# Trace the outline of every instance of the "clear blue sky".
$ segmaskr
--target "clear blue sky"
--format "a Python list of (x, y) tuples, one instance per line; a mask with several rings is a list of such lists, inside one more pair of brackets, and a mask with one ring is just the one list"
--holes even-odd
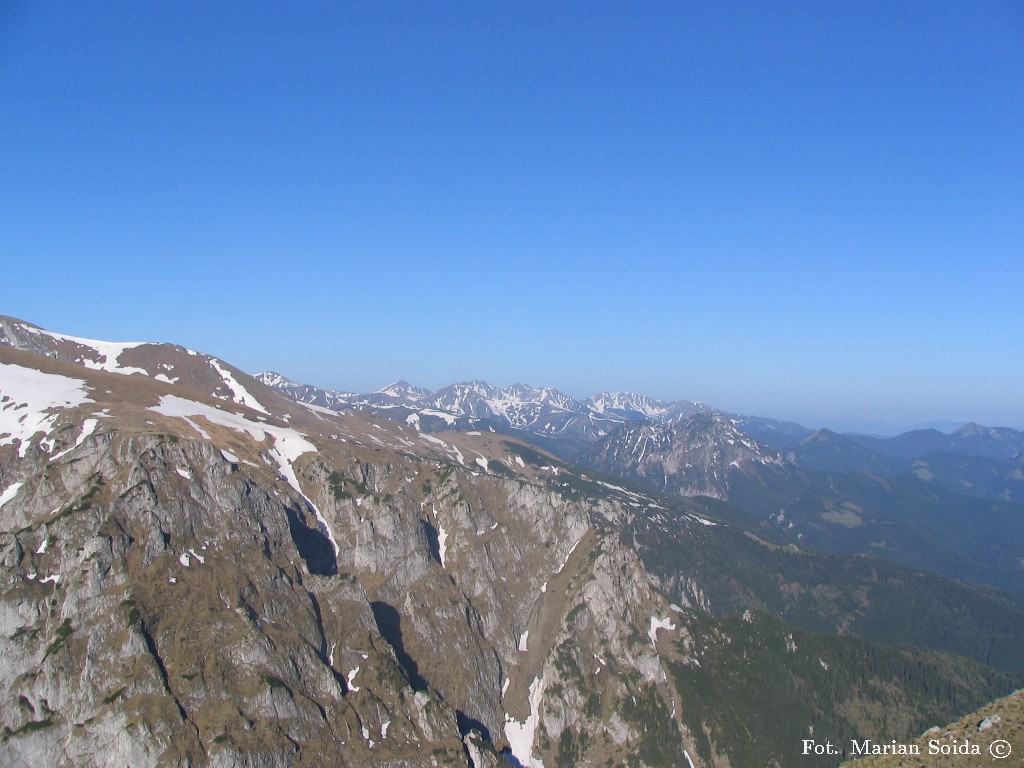
[(251, 372), (272, 368), (300, 381), (367, 392), (400, 377), (431, 388), (471, 378), (557, 386), (573, 396), (627, 389), (776, 417), (853, 414), (905, 424), (936, 417), (1024, 427), (1024, 3), (1006, 0), (974, 2), (378, 2), (148, 2), (5, 0), (0, 3), (0, 310), (55, 330), (101, 339), (174, 341), (217, 354)]

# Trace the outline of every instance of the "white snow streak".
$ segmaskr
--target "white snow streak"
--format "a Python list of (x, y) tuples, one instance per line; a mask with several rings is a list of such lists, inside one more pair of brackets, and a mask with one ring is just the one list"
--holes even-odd
[(19, 481), (14, 483), (6, 489), (0, 495), (0, 508), (15, 497), (18, 491), (23, 484), (23, 481)]
[(438, 536), (439, 554), (442, 567), (444, 567), (446, 562), (447, 542), (448, 534), (444, 528), (439, 525), (438, 528)]
[(582, 537), (571, 546), (569, 551), (566, 555), (561, 565), (555, 573), (558, 574), (566, 567), (571, 556), (579, 544), (582, 539)]
[(269, 413), (256, 398), (249, 393), (233, 376), (230, 371), (221, 366), (216, 359), (210, 357), (209, 364), (215, 369), (232, 393), (234, 401), (241, 404), (268, 415)]
[(337, 412), (328, 408), (314, 404), (304, 402), (300, 400), (295, 400), (296, 403), (319, 415), (320, 414), (332, 416), (338, 416)]
[(60, 453), (50, 457), (49, 461), (52, 462), (78, 447), (93, 433), (99, 422), (96, 418), (88, 418), (83, 421), (82, 428), (74, 444)]
[(528, 649), (527, 645), (528, 643), (529, 630), (525, 630), (521, 635), (518, 642), (518, 650), (521, 652), (526, 652)]
[(453, 455), (460, 465), (465, 466), (464, 458), (458, 448), (432, 435), (426, 434), (420, 434), (420, 439), (426, 442), (436, 444), (442, 447), (448, 452)]

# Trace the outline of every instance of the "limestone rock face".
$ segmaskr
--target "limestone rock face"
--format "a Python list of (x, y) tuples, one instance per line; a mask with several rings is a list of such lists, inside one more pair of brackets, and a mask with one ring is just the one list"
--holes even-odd
[(313, 575), (296, 545), (303, 531), (319, 536), (302, 500), (228, 460), (209, 443), (158, 436), (108, 433), (89, 438), (69, 456), (48, 465), (42, 456), (20, 491), (22, 515), (3, 517), (0, 641), (0, 687), (19, 707), (3, 707), (4, 763), (65, 765), (216, 765), (351, 764), (380, 765), (373, 750), (386, 753), (395, 765), (431, 765), (422, 748), (428, 744), (448, 756), (440, 764), (465, 765), (455, 713), (431, 691), (413, 691), (387, 642), (380, 636), (369, 599), (357, 579)]
[[(619, 540), (616, 527), (628, 515), (622, 502), (559, 489), (557, 461), (490, 435), (422, 436), (413, 429), (361, 415), (333, 414), (286, 400), (218, 360), (169, 345), (114, 345), (64, 337), (5, 321), (0, 356), (0, 489), (0, 698), (0, 762), (15, 765), (272, 765), (475, 766), (605, 762), (636, 752), (646, 737), (640, 719), (646, 711), (667, 712), (674, 706), (656, 648), (645, 632), (650, 616), (668, 611), (637, 559)], [(637, 716), (624, 719), (621, 704), (627, 696)], [(685, 736), (673, 721), (675, 744)]]

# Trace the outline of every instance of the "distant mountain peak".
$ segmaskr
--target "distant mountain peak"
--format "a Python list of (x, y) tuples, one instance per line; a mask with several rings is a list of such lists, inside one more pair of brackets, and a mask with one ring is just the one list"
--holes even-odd
[(992, 430), (977, 423), (972, 421), (966, 423), (955, 431), (953, 434), (963, 437), (971, 437), (990, 433)]
[(385, 395), (399, 399), (405, 399), (413, 401), (418, 401), (430, 396), (431, 392), (427, 389), (416, 387), (405, 380), (401, 379), (377, 391), (377, 394)]
[(257, 374), (254, 378), (267, 386), (274, 388), (294, 387), (301, 386), (279, 373), (270, 371)]

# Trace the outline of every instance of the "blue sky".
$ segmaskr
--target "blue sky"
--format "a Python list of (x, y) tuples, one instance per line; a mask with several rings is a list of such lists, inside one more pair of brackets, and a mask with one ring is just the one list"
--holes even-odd
[(173, 341), (216, 354), (251, 372), (272, 368), (304, 382), (367, 392), (400, 377), (431, 388), (470, 378), (555, 386), (579, 398), (603, 390), (637, 390), (668, 399), (697, 399), (736, 411), (805, 419), (850, 414), (904, 424), (943, 418), (1024, 427), (1024, 4), (1003, 2), (344, 3), (9, 1), (0, 3), (0, 236), (4, 275), (1, 311), (62, 332), (105, 339)]

